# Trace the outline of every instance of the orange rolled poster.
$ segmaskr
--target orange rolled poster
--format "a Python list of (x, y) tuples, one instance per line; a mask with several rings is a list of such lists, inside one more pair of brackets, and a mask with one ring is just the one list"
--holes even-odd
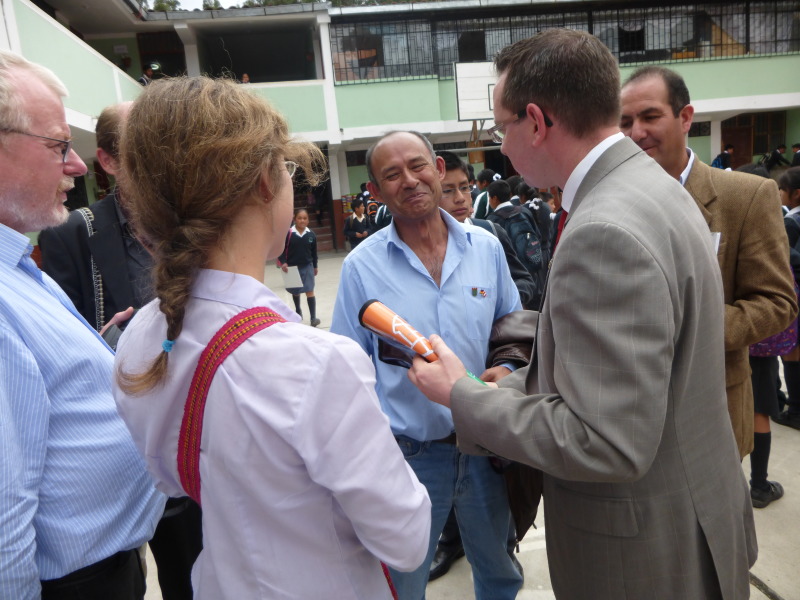
[(394, 343), (399, 344), (415, 352), (429, 362), (437, 361), (438, 357), (433, 350), (429, 340), (418, 332), (405, 320), (378, 300), (373, 299), (366, 302), (359, 311), (359, 321), (361, 325), (377, 334), (377, 335)]

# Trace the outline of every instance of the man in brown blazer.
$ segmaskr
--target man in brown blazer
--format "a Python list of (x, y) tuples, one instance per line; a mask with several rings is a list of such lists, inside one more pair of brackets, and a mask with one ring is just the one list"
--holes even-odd
[(460, 361), (436, 335), (430, 337), (440, 360), (431, 364), (417, 359), (409, 375), (430, 399), (451, 407), (459, 446), (466, 453), (493, 453), (543, 470), (548, 561), (555, 596), (571, 600), (606, 600), (743, 599), (749, 596), (748, 570), (757, 557), (752, 510), (726, 408), (724, 366), (722, 285), (709, 230), (690, 195), (619, 130), (619, 70), (607, 46), (586, 32), (552, 29), (507, 47), (494, 60), (500, 76), (494, 90), (494, 135), (502, 141), (502, 151), (531, 186), (563, 188), (563, 206), (568, 214), (552, 263), (530, 368), (522, 368), (494, 385), (483, 385), (467, 377)]
[(748, 355), (749, 346), (785, 329), (798, 313), (778, 188), (773, 180), (743, 173), (722, 171), (703, 164), (685, 144), (685, 137), (691, 125), (694, 111), (685, 82), (678, 73), (662, 67), (648, 66), (635, 70), (622, 87), (621, 100), (622, 108), (621, 129), (687, 189), (696, 202), (714, 238), (723, 283), (725, 307), (725, 367), (728, 409), (741, 458), (752, 451), (753, 493), (767, 498), (767, 503), (784, 495), (779, 483), (765, 481), (771, 441), (769, 416), (755, 413)]

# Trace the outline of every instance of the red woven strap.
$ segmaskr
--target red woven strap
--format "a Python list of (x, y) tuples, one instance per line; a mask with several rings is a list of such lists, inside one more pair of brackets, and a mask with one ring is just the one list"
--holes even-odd
[(286, 321), (280, 315), (263, 307), (256, 307), (244, 311), (231, 318), (214, 336), (201, 355), (196, 368), (186, 400), (179, 439), (177, 461), (182, 487), (192, 499), (201, 505), (199, 463), (204, 411), (209, 388), (217, 369), (234, 350), (252, 335), (276, 323)]
[(387, 565), (381, 561), (381, 566), (392, 596), (393, 600), (399, 600), (397, 592), (392, 580)]

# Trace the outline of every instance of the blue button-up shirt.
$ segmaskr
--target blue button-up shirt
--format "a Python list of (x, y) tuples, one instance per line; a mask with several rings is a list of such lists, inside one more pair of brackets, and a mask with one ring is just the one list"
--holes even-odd
[(479, 227), (460, 224), (445, 212), (440, 210), (448, 230), (448, 240), (439, 287), (414, 252), (400, 239), (394, 223), (364, 240), (344, 261), (331, 327), (332, 332), (348, 336), (360, 344), (374, 362), (377, 374), (376, 391), (395, 435), (404, 435), (420, 441), (446, 438), (453, 430), (453, 420), (449, 409), (428, 400), (409, 380), (406, 368), (390, 365), (378, 359), (378, 337), (360, 325), (358, 319), (359, 310), (366, 300), (377, 299), (399, 314), (423, 335), (439, 334), (472, 373), (479, 374), (484, 371), (492, 323), (498, 318), (521, 307), (518, 291), (510, 275), (501, 245), (495, 237)]
[(151, 538), (166, 498), (156, 490), (112, 399), (113, 352), (78, 314), (62, 290), (36, 267), (29, 254), (32, 250), (27, 237), (0, 224), (0, 598), (20, 600), (40, 597), (39, 580), (55, 579), (124, 550), (136, 548)]

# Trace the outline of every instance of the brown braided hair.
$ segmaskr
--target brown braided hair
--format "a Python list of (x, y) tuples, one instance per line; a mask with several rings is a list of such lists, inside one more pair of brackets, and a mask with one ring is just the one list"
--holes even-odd
[[(121, 176), (120, 183), (130, 203), (132, 221), (138, 235), (154, 256), (154, 289), (167, 323), (167, 340), (174, 341), (180, 335), (190, 291), (199, 270), (207, 264), (210, 251), (223, 241), (234, 218), (243, 206), (258, 200), (262, 174), (267, 173), (269, 197), (274, 197), (280, 188), (285, 159), (297, 162), (311, 186), (318, 183), (325, 171), (325, 158), (312, 143), (292, 141), (285, 120), (271, 105), (244, 87), (232, 81), (202, 77), (160, 79), (146, 87), (132, 106), (120, 140)], [(168, 352), (161, 351), (144, 373), (128, 373), (120, 366), (117, 371), (117, 383), (126, 394), (142, 394), (162, 382), (167, 372)]]

